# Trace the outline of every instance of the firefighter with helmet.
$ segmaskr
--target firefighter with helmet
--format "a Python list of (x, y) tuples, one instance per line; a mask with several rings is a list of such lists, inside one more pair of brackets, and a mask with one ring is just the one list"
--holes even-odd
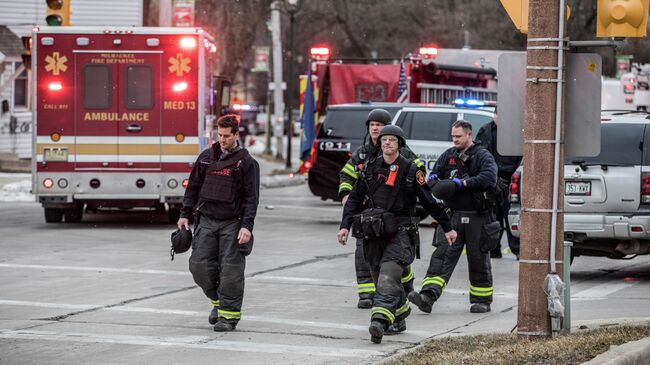
[(416, 197), (428, 212), (436, 219), (445, 232), (446, 238), (450, 244), (455, 241), (456, 232), (451, 229), (450, 221), (443, 209), (433, 197), (426, 182), (424, 169), (412, 161), (400, 155), (400, 149), (406, 145), (403, 131), (399, 127), (391, 125), (383, 128), (379, 135), (381, 154), (364, 165), (344, 207), (340, 229), (337, 235), (338, 243), (345, 245), (352, 226), (355, 238), (363, 237), (363, 250), (366, 261), (369, 265), (376, 290), (371, 311), (371, 323), (369, 329), (372, 343), (381, 343), (384, 334), (390, 325), (394, 325), (397, 333), (406, 330), (405, 318), (411, 313), (407, 294), (400, 282), (414, 260), (419, 239), (417, 230), (419, 218), (415, 216)]
[[(366, 119), (366, 123), (367, 133), (364, 139), (364, 144), (355, 150), (350, 158), (339, 173), (340, 182), (339, 187), (339, 199), (340, 197), (344, 206), (352, 189), (364, 164), (378, 155), (380, 148), (378, 141), (379, 135), (383, 127), (391, 123), (392, 117), (388, 110), (377, 108), (370, 111)], [(368, 309), (372, 307), (372, 298), (376, 290), (371, 276), (370, 269), (364, 257), (363, 250), (363, 243), (362, 239), (358, 239), (356, 243), (355, 256), (355, 267), (357, 282), (357, 289), (359, 297), (357, 307), (363, 309)], [(400, 155), (412, 161), (420, 168), (425, 166), (405, 144), (400, 150)], [(413, 272), (410, 268), (402, 279), (402, 283), (408, 292), (413, 291), (413, 285), (414, 277)], [(369, 135), (370, 141), (365, 143)]]

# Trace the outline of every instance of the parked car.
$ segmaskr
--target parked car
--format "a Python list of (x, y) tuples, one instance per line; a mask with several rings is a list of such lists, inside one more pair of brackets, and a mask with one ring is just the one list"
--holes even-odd
[[(609, 114), (602, 115), (601, 132), (601, 153), (595, 157), (566, 156), (564, 163), (564, 233), (565, 239), (573, 242), (572, 256), (603, 256), (615, 259), (627, 259), (638, 255), (650, 253), (650, 121), (647, 114), (632, 113), (621, 115)], [(517, 236), (523, 228), (520, 222), (521, 202), (521, 184), (526, 181), (521, 168), (513, 175), (510, 186), (511, 208), (509, 215), (510, 227), (513, 234)]]

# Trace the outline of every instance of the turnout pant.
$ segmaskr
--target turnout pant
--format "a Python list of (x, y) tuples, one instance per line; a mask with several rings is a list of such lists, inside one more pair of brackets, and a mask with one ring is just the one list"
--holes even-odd
[(470, 281), (469, 292), (470, 303), (492, 303), (493, 285), (489, 252), (482, 252), (480, 245), (482, 226), (491, 220), (490, 214), (473, 211), (457, 211), (452, 213), (451, 219), (452, 227), (458, 234), (456, 242), (450, 246), (447, 242), (440, 243), (432, 255), (427, 273), (423, 281), (421, 293), (428, 293), (435, 301), (440, 297), (451, 276), (462, 253), (464, 247), (466, 247)]
[(370, 268), (373, 280), (376, 286), (376, 290), (373, 300), (373, 306), (371, 310), (371, 319), (379, 319), (384, 321), (388, 324), (405, 319), (410, 313), (410, 308), (402, 278), (412, 276), (410, 265), (415, 257), (415, 240), (411, 237), (416, 231), (399, 230), (395, 235), (379, 240), (365, 240), (363, 246), (366, 260)]
[[(372, 277), (371, 269), (364, 256), (363, 241), (362, 239), (356, 239), (355, 258), (355, 268), (358, 294), (361, 299), (371, 298), (374, 296), (376, 289), (374, 281)], [(414, 274), (410, 265), (407, 270), (402, 274), (401, 281), (407, 294), (415, 289), (413, 289)]]
[(244, 288), (245, 256), (240, 252), (237, 238), (240, 227), (240, 223), (237, 218), (226, 220), (214, 220), (202, 214), (192, 242), (192, 251), (189, 261), (189, 268), (196, 284), (200, 286), (213, 305), (218, 306), (218, 317), (237, 324), (241, 317), (241, 309), (243, 300)]

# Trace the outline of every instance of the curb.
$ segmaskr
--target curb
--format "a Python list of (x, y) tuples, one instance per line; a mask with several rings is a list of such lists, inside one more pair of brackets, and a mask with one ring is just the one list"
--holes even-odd
[(650, 337), (639, 340), (626, 343), (619, 346), (613, 346), (607, 351), (586, 362), (582, 363), (582, 365), (639, 365), (648, 364), (648, 359), (650, 356)]

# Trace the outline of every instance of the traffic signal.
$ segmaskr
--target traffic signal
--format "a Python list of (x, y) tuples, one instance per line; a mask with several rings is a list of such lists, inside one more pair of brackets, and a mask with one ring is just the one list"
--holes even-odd
[(46, 0), (47, 7), (46, 12), (46, 21), (47, 25), (52, 26), (70, 26), (70, 0)]
[(30, 36), (23, 36), (21, 38), (23, 46), (22, 60), (23, 64), (27, 70), (31, 70), (31, 61), (32, 37)]
[(597, 37), (645, 37), (647, 24), (649, 0), (598, 0), (597, 9)]

